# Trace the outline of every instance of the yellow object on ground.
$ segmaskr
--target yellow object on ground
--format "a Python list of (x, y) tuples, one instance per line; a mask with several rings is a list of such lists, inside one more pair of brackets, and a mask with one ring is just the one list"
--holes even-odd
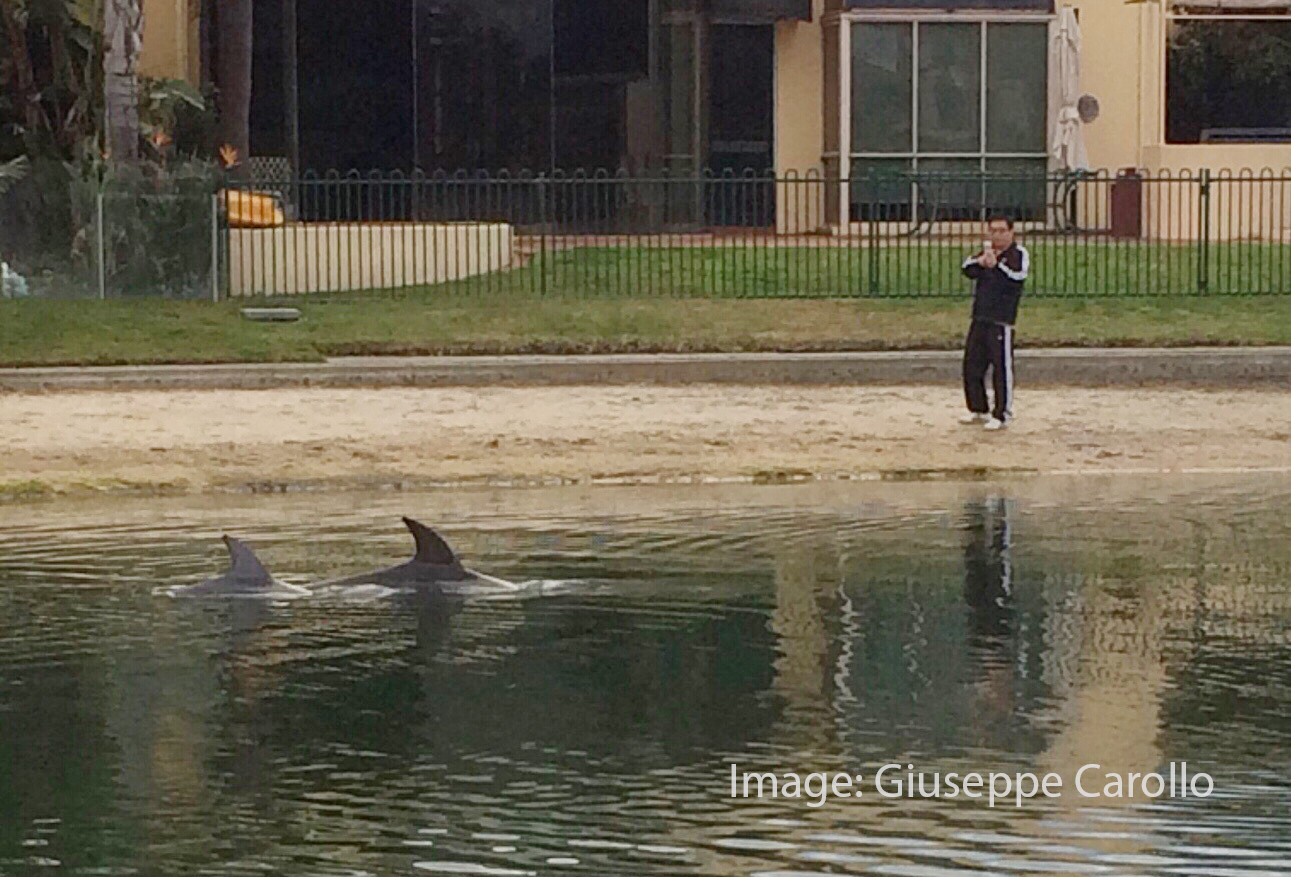
[(232, 190), (223, 190), (220, 195), (226, 207), (229, 226), (235, 228), (261, 228), (278, 227), (285, 224), (285, 215), (275, 195)]

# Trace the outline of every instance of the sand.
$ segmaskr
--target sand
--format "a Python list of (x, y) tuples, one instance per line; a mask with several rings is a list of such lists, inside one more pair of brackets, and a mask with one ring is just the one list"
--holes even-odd
[(1019, 393), (1012, 428), (997, 434), (956, 424), (963, 402), (955, 389), (920, 387), (814, 387), (697, 385), (465, 389), (285, 389), (234, 391), (108, 391), (5, 395), (0, 404), (0, 494), (120, 489), (194, 491), (488, 482), (731, 480), (1073, 472), (1291, 469), (1291, 393), (1268, 390), (1036, 389)]

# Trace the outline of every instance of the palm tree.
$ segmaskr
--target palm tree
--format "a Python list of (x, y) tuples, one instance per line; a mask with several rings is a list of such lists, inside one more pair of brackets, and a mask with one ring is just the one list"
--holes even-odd
[(131, 162), (138, 159), (139, 141), (138, 83), (137, 62), (143, 34), (143, 12), (141, 0), (105, 0), (103, 10), (104, 34), (104, 86), (108, 153), (114, 161)]

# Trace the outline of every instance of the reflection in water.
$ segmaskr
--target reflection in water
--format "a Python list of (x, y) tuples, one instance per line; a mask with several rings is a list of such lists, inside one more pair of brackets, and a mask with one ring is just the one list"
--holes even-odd
[[(550, 591), (485, 602), (409, 596), (353, 601), (331, 593), (279, 605), (250, 600), (191, 605), (152, 597), (155, 585), (198, 578), (217, 559), (210, 536), (231, 513), (228, 507), (120, 503), (97, 510), (41, 506), (0, 519), (0, 874), (58, 863), (71, 873), (393, 873), (800, 874), (1286, 874), (1291, 824), (1285, 704), (1291, 692), (1291, 485), (1147, 484), (1119, 494), (1104, 487), (860, 486), (827, 490), (762, 490), (438, 496), (454, 540), (509, 579), (564, 582)], [(1057, 772), (1064, 780), (1062, 797), (991, 809), (983, 802), (866, 796), (809, 808), (803, 800), (728, 797), (730, 763), (748, 770), (865, 772), (891, 762), (933, 771)], [(301, 583), (405, 553), (404, 539), (386, 538), (398, 498), (372, 497), (361, 513), (350, 496), (329, 514), (316, 500), (254, 499), (235, 509), (287, 579)], [(1178, 761), (1216, 777), (1211, 799), (1080, 798), (1071, 783), (1084, 763), (1118, 773), (1161, 771)], [(73, 517), (84, 536), (71, 554), (60, 539)]]
[(448, 644), (453, 619), (464, 608), (465, 600), (458, 597), (420, 590), (397, 595), (396, 600), (416, 619), (416, 649), (422, 660), (430, 660)]
[(989, 498), (967, 502), (964, 513), (965, 542), (963, 595), (968, 611), (969, 676), (975, 676), (976, 722), (979, 728), (1008, 727), (1014, 714), (1014, 667), (1011, 655), (1014, 630), (1014, 575), (1012, 553), (1012, 504), (1002, 496), (994, 495)]
[(971, 634), (970, 641), (974, 648), (986, 651), (998, 651), (1006, 645), (1012, 628), (1013, 568), (1011, 548), (1012, 530), (1010, 517), (1011, 504), (1001, 496), (992, 496), (987, 500), (967, 502), (964, 514), (966, 536), (964, 554), (964, 598), (969, 609)]

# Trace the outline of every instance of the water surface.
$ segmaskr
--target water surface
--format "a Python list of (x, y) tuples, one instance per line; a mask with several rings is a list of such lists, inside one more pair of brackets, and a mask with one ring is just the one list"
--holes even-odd
[[(1291, 480), (1197, 478), (952, 484), (496, 491), (57, 503), (0, 508), (0, 874), (535, 874), (1242, 875), (1291, 874)], [(472, 567), (528, 585), (517, 597), (451, 604), (329, 593), (281, 604), (177, 601), (156, 595), (157, 587), (196, 581), (222, 569), (221, 532), (248, 538), (275, 574), (299, 585), (400, 561), (412, 551), (400, 514), (438, 526)], [(809, 806), (806, 800), (730, 797), (730, 764), (752, 771), (865, 773), (891, 762), (933, 771), (1054, 771), (1067, 780), (1064, 796), (993, 808), (980, 801), (862, 798)], [(1146, 774), (1182, 762), (1214, 778), (1211, 797), (1081, 800), (1070, 787), (1080, 765)]]

